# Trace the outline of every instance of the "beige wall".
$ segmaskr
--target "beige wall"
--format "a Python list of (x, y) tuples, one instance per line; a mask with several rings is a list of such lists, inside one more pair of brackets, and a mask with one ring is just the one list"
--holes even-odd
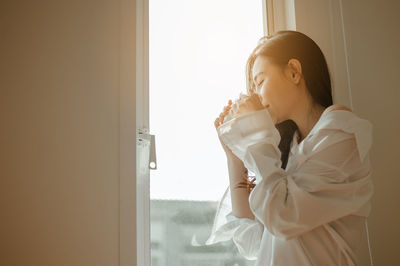
[[(299, 0), (295, 1), (297, 30), (307, 33), (320, 45), (326, 55), (333, 79), (334, 93), (334, 101), (351, 107), (350, 92), (352, 97), (353, 109), (360, 117), (368, 119), (373, 125), (373, 144), (371, 155), (372, 168), (375, 191), (372, 202), (372, 211), (368, 221), (372, 253), (374, 265), (391, 266), (400, 265), (400, 252), (398, 251), (400, 235), (400, 191), (400, 164), (397, 160), (400, 149), (400, 113), (399, 109), (400, 91), (400, 86), (397, 80), (400, 70), (400, 54), (399, 50), (400, 38), (399, 30), (400, 24), (400, 1), (394, 0)], [(361, 266), (370, 265), (366, 234), (365, 239), (359, 251)], [(343, 17), (348, 56), (351, 91), (348, 87), (341, 10), (343, 11)], [(343, 4), (341, 9), (340, 2)]]
[[(400, 94), (400, 86), (397, 80), (400, 72), (400, 54), (399, 50), (400, 40), (399, 28), (400, 24), (400, 2), (395, 0), (382, 1), (378, 0), (355, 0), (351, 1), (343, 1), (344, 18), (349, 48), (349, 60), (354, 109), (359, 115), (368, 119), (374, 124), (374, 141), (372, 149), (371, 160), (373, 168), (373, 179), (375, 186), (375, 192), (371, 215), (369, 219), (370, 237), (375, 265), (393, 266), (400, 265), (399, 241), (400, 237), (400, 165), (399, 161), (400, 141), (400, 112), (399, 108)], [(369, 265), (366, 252), (362, 265)]]
[(119, 265), (119, 179), (120, 155), (119, 145), (120, 129), (119, 118), (120, 106), (119, 81), (120, 1), (104, 0), (55, 1), (1, 0), (0, 5), (0, 207), (0, 265), (52, 265), (97, 265)]
[[(54, 1), (2, 0), (0, 4), (0, 242), (0, 265), (119, 265), (119, 228), (120, 122), (120, 75), (119, 68), (125, 57), (120, 60), (120, 1), (95, 1), (84, 0), (74, 1)], [(349, 51), (349, 61), (354, 109), (361, 116), (370, 120), (374, 126), (374, 143), (371, 156), (373, 166), (375, 189), (373, 208), (369, 222), (371, 241), (375, 265), (396, 265), (400, 260), (400, 254), (397, 249), (400, 232), (400, 214), (398, 206), (400, 199), (400, 165), (396, 160), (400, 145), (398, 138), (400, 131), (400, 112), (396, 109), (400, 88), (395, 79), (399, 71), (399, 1), (355, 0), (343, 2), (344, 18)], [(364, 248), (361, 265), (368, 265), (368, 254)], [(346, 99), (344, 94), (339, 99)]]

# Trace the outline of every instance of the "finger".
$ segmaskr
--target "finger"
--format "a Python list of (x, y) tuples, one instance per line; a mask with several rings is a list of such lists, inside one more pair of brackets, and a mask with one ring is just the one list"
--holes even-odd
[(248, 100), (248, 96), (247, 98), (244, 97), (240, 99), (237, 101), (237, 105), (238, 104), (242, 103)]
[(217, 128), (220, 124), (220, 120), (218, 117), (214, 122), (214, 126)]
[(251, 99), (252, 102), (256, 107), (263, 108), (265, 107), (263, 106), (261, 97), (257, 94), (255, 94)]
[(252, 101), (260, 102), (260, 100), (261, 100), (259, 95), (257, 94), (252, 94), (250, 98)]
[(246, 93), (241, 92), (239, 98), (239, 99), (243, 100), (244, 99), (249, 98), (249, 95), (245, 94)]
[(236, 112), (238, 108), (238, 106), (236, 102), (234, 105), (233, 103), (232, 110), (234, 112)]

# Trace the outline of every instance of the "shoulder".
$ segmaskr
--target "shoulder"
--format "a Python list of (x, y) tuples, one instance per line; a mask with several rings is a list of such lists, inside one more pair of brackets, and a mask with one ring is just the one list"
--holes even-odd
[(347, 107), (342, 105), (331, 105), (325, 109), (320, 118), (309, 134), (309, 148), (315, 152), (322, 149), (343, 142), (344, 140), (353, 139), (361, 160), (362, 162), (372, 146), (372, 125), (369, 121), (358, 116)]
[(335, 104), (336, 105), (332, 105), (326, 108), (326, 110), (327, 112), (337, 110), (342, 110), (351, 112), (353, 111), (349, 108), (343, 105)]

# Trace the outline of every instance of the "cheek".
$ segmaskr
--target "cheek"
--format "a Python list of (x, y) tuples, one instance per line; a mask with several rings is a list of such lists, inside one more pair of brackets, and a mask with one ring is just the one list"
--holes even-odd
[(270, 80), (271, 81), (264, 82), (264, 83), (261, 89), (260, 93), (262, 97), (263, 101), (263, 105), (269, 104), (274, 105), (276, 101), (277, 95), (277, 87), (275, 83), (274, 85), (274, 82)]
[(269, 107), (268, 110), (271, 116), (271, 117), (275, 124), (279, 121), (283, 111), (287, 109), (287, 105), (285, 93), (285, 88), (281, 82), (275, 82), (271, 80), (266, 83), (265, 82), (263, 87), (261, 88), (260, 93), (262, 97), (262, 103), (265, 107), (268, 103)]

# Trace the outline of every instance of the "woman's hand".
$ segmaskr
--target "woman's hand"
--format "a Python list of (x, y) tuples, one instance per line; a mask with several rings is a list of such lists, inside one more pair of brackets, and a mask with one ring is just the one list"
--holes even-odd
[[(220, 142), (226, 154), (230, 179), (230, 182), (233, 182), (233, 184), (243, 181), (242, 179), (243, 173), (247, 170), (244, 165), (244, 164), (231, 150), (222, 140), (218, 134), (217, 134)], [(214, 124), (216, 129), (223, 123), (225, 117), (231, 109), (232, 103), (231, 99), (230, 101), (229, 99), (228, 105), (224, 107), (223, 111), (220, 113), (219, 117), (215, 120)]]
[(253, 93), (249, 96), (247, 95), (241, 94), (239, 99), (233, 104), (230, 113), (233, 119), (234, 118), (235, 118), (251, 112), (254, 112), (259, 110), (264, 109), (264, 108), (258, 95)]
[(229, 100), (228, 103), (229, 104), (225, 106), (223, 110), (220, 114), (219, 117), (217, 117), (214, 123), (214, 125), (216, 129), (223, 123), (225, 118), (228, 114), (228, 113), (231, 109), (232, 105), (232, 100)]
[[(228, 105), (224, 107), (223, 111), (220, 114), (215, 120), (214, 125), (216, 129), (222, 124), (225, 118), (225, 117), (231, 109), (232, 104), (232, 100), (229, 100)], [(229, 148), (222, 140), (218, 134), (218, 137), (223, 148), (228, 158), (232, 158), (236, 157)]]
[[(249, 204), (249, 193), (247, 189), (243, 189), (243, 185), (247, 188), (247, 175), (248, 171), (245, 167), (243, 162), (238, 158), (222, 140), (218, 134), (218, 137), (227, 157), (228, 170), (229, 176), (229, 184), (231, 195), (232, 210), (233, 214), (237, 217), (241, 217), (245, 218), (254, 219), (254, 215), (251, 210)], [(227, 114), (231, 111), (232, 102), (233, 101), (229, 100), (228, 105), (224, 107), (223, 111), (220, 113), (219, 117), (215, 120), (214, 124), (216, 129), (222, 124)], [(244, 106), (239, 104), (238, 106)]]
[[(215, 120), (214, 124), (216, 129), (223, 123), (226, 116), (228, 116), (232, 119), (248, 113), (260, 110), (264, 108), (262, 104), (258, 95), (257, 94), (253, 94), (250, 96), (241, 93), (239, 99), (237, 99), (233, 105), (231, 100), (229, 100), (228, 105), (224, 107), (223, 111), (220, 113), (219, 117)], [(232, 152), (227, 145), (226, 146), (218, 135), (221, 144), (228, 158), (228, 160), (231, 159), (234, 161), (241, 160), (235, 156)]]

